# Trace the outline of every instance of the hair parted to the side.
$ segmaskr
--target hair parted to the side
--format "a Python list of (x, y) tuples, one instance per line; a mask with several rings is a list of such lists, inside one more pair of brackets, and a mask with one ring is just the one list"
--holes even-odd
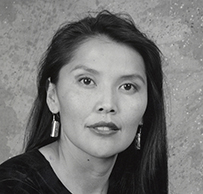
[(63, 25), (55, 34), (50, 44), (39, 65), (39, 70), (37, 86), (38, 86), (38, 94), (33, 105), (27, 127), (27, 134), (25, 140), (25, 152), (36, 149), (55, 141), (59, 138), (51, 138), (50, 133), (52, 118), (52, 113), (50, 112), (46, 103), (46, 95), (48, 80), (49, 77), (51, 82), (56, 84), (58, 80), (58, 76), (60, 71), (63, 66), (68, 64), (73, 57), (76, 50), (81, 44), (91, 38), (101, 36), (105, 36), (113, 41), (130, 46), (141, 55), (144, 61), (148, 87), (148, 103), (146, 111), (143, 118), (143, 126), (141, 140), (141, 150), (136, 150), (134, 142), (124, 151), (118, 155), (117, 160), (110, 178), (109, 193), (126, 194), (168, 194), (168, 176), (167, 153), (166, 128), (163, 89), (163, 76), (161, 64), (161, 54), (157, 46), (135, 27), (133, 20), (125, 15), (117, 14), (113, 14), (107, 11), (102, 11), (94, 17), (88, 16), (81, 20)]

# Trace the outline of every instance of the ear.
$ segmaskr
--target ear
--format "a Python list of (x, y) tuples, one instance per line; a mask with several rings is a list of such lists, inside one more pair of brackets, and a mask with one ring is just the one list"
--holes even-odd
[(60, 109), (59, 102), (56, 89), (56, 85), (52, 83), (49, 81), (48, 89), (47, 90), (47, 94), (46, 101), (50, 111), (54, 114), (57, 114), (58, 113)]
[(143, 118), (142, 118), (139, 124), (141, 127), (143, 124)]

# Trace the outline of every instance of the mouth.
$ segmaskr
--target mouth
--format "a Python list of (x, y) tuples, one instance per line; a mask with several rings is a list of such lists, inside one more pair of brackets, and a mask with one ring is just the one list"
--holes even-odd
[(106, 135), (113, 134), (119, 131), (120, 129), (117, 125), (112, 122), (100, 122), (96, 123), (92, 125), (86, 126), (94, 132), (98, 134)]

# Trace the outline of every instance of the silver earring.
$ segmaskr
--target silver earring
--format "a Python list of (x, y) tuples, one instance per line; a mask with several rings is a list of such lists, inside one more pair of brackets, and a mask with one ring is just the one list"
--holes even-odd
[(138, 128), (138, 130), (135, 138), (136, 148), (138, 150), (142, 149), (141, 148), (141, 135), (142, 125), (139, 125)]
[(55, 115), (53, 115), (52, 125), (51, 132), (50, 136), (53, 137), (58, 137), (59, 133), (59, 124), (60, 126), (59, 122), (55, 120)]

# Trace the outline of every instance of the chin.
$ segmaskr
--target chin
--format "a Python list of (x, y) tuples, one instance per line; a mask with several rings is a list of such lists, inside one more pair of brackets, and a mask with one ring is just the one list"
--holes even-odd
[(117, 157), (117, 155), (121, 152), (125, 150), (126, 149), (122, 150), (121, 150), (114, 152), (110, 151), (112, 152), (108, 151), (104, 152), (106, 151), (102, 151), (98, 152), (98, 151), (95, 153), (91, 155), (94, 157), (104, 159), (108, 159)]

